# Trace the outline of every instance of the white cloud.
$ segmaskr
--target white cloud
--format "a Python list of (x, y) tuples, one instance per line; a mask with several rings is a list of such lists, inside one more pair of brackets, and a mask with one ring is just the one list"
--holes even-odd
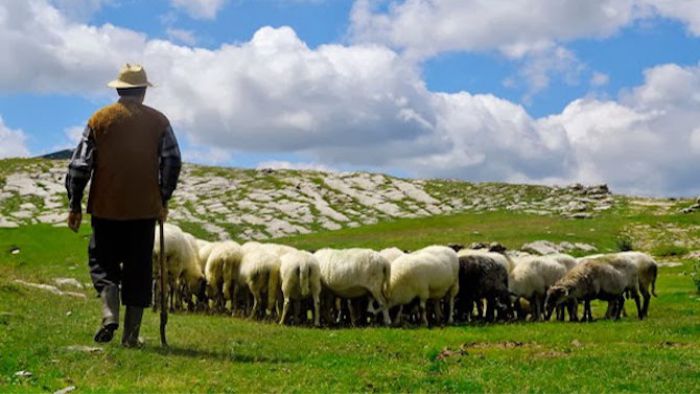
[(114, 3), (114, 0), (51, 0), (54, 5), (67, 17), (72, 20), (81, 21), (83, 22), (89, 20), (93, 15), (99, 11), (106, 5), (110, 5)]
[(75, 126), (69, 127), (64, 130), (64, 133), (68, 140), (69, 146), (72, 148), (76, 147), (81, 140), (83, 134), (85, 130), (85, 126), (83, 125), (81, 126)]
[(183, 10), (191, 17), (197, 19), (215, 19), (219, 11), (225, 6), (226, 0), (170, 0), (173, 7)]
[(682, 193), (687, 195), (700, 193), (700, 174), (695, 167), (700, 160), (700, 152), (697, 148), (697, 126), (700, 122), (700, 93), (700, 66), (682, 67), (675, 65), (662, 65), (646, 71), (644, 84), (625, 94), (617, 101), (577, 100), (568, 105), (562, 113), (543, 120), (546, 124), (564, 127), (572, 147), (572, 154), (577, 158), (578, 166), (572, 178), (587, 182), (608, 182), (619, 190), (642, 194)]
[(0, 158), (15, 157), (24, 157), (29, 156), (29, 151), (26, 145), (26, 134), (21, 130), (15, 130), (11, 129), (5, 125), (1, 116), (0, 117)]
[(370, 42), (381, 43), (406, 51), (410, 56), (425, 57), (447, 51), (473, 51), (498, 50), (510, 57), (520, 57), (532, 51), (580, 38), (609, 36), (637, 19), (658, 16), (676, 19), (687, 25), (691, 34), (700, 35), (700, 2), (692, 0), (602, 0), (592, 1), (570, 0), (520, 0), (498, 1), (466, 0), (413, 0), (393, 1), (386, 6), (387, 1), (356, 0), (351, 13), (351, 36), (358, 42)]
[(631, 21), (635, 15), (634, 0), (609, 0), (591, 1), (569, 0), (516, 0), (506, 1), (454, 0), (408, 0), (391, 3), (384, 12), (375, 6), (379, 3), (368, 0), (357, 0), (352, 8), (352, 37), (359, 42), (380, 42), (406, 51), (412, 56), (424, 57), (447, 51), (471, 51), (498, 50), (510, 56), (521, 56), (533, 50), (581, 37), (606, 37)]
[[(497, 52), (518, 63), (520, 79), (528, 86), (522, 102), (529, 103), (534, 95), (548, 87), (552, 78), (560, 78), (567, 84), (578, 83), (578, 77), (586, 66), (569, 50), (564, 47), (568, 42), (583, 38), (605, 38), (617, 33), (623, 28), (640, 19), (658, 17), (675, 19), (686, 25), (690, 34), (700, 36), (700, 1), (692, 0), (520, 0), (498, 1), (468, 0), (356, 0), (351, 11), (350, 39), (356, 43), (376, 43), (389, 46), (413, 61), (420, 61), (445, 52)], [(518, 80), (511, 77), (503, 81), (508, 84), (519, 84)]]
[(174, 42), (178, 42), (189, 46), (193, 46), (197, 44), (197, 39), (194, 33), (194, 31), (190, 30), (181, 29), (173, 28), (167, 28), (166, 33), (169, 39)]
[(107, 25), (95, 27), (69, 21), (43, 1), (35, 0), (29, 3), (0, 4), (0, 49), (6, 56), (0, 57), (0, 89), (28, 92), (67, 92), (93, 95), (110, 91), (103, 87), (123, 62), (143, 63), (158, 87), (148, 91), (147, 102), (166, 112), (179, 132), (197, 148), (184, 152), (186, 160), (227, 162), (232, 152), (297, 154), (316, 165), (340, 168), (357, 166), (384, 169), (399, 169), (407, 175), (456, 177), (465, 179), (549, 182), (608, 182), (616, 191), (634, 191), (652, 194), (700, 192), (697, 171), (690, 171), (697, 162), (697, 133), (700, 84), (698, 67), (661, 66), (646, 71), (644, 84), (621, 94), (617, 100), (576, 100), (560, 114), (542, 119), (531, 118), (522, 106), (490, 95), (465, 93), (443, 94), (428, 91), (416, 65), (392, 49), (376, 44), (323, 45), (311, 50), (290, 28), (262, 28), (247, 42), (223, 45), (213, 50), (180, 46), (164, 40), (150, 40), (140, 33)]
[[(232, 159), (232, 155), (228, 150), (215, 147), (196, 146), (184, 148), (182, 155), (187, 161), (207, 165), (221, 165), (231, 161)], [(179, 141), (181, 145), (182, 150), (182, 141)]]
[(594, 87), (598, 87), (607, 85), (609, 82), (609, 77), (607, 74), (595, 71), (592, 75), (590, 79), (590, 85)]

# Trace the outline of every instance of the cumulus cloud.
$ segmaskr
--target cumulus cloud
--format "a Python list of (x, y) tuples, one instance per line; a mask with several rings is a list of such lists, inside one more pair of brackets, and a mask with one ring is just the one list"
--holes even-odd
[(508, 2), (472, 0), (407, 0), (392, 2), (386, 7), (386, 1), (356, 0), (351, 13), (351, 36), (358, 42), (369, 42), (382, 43), (405, 51), (413, 56), (424, 57), (447, 51), (471, 51), (498, 50), (511, 57), (520, 57), (556, 43), (562, 43), (580, 38), (609, 36), (637, 19), (658, 16), (675, 19), (687, 25), (691, 34), (700, 35), (700, 2), (684, 0), (607, 0), (591, 1), (569, 0), (512, 0)]
[(671, 64), (655, 67), (646, 71), (644, 84), (624, 94), (616, 101), (605, 101), (581, 99), (570, 103), (562, 113), (543, 120), (546, 125), (564, 127), (572, 147), (572, 154), (578, 159), (578, 165), (571, 178), (586, 182), (607, 182), (624, 191), (649, 195), (668, 193), (695, 194), (700, 193), (700, 174), (694, 166), (700, 159), (700, 152), (697, 148), (697, 126), (700, 122), (700, 114), (697, 110), (700, 106), (700, 66), (684, 67)]
[(24, 157), (29, 156), (29, 151), (26, 145), (26, 134), (21, 130), (13, 130), (6, 126), (1, 116), (0, 117), (0, 158), (15, 157)]
[(548, 87), (552, 78), (561, 78), (565, 84), (578, 83), (578, 78), (586, 66), (565, 46), (568, 42), (582, 38), (602, 38), (610, 36), (639, 19), (658, 17), (674, 19), (686, 25), (690, 34), (700, 36), (700, 1), (678, 0), (603, 0), (591, 1), (569, 0), (520, 0), (498, 1), (466, 0), (408, 0), (392, 1), (356, 0), (351, 11), (350, 38), (355, 43), (377, 43), (391, 47), (410, 59), (420, 61), (445, 52), (497, 52), (519, 65), (518, 79), (512, 76), (504, 81), (507, 85), (518, 85), (520, 79), (528, 86), (522, 102), (529, 103), (533, 96)]
[(169, 39), (174, 42), (178, 42), (190, 46), (196, 45), (197, 41), (194, 31), (190, 30), (181, 29), (173, 28), (167, 28), (166, 33)]
[(506, 2), (471, 0), (408, 0), (392, 3), (386, 8), (377, 7), (378, 2), (367, 0), (357, 0), (354, 4), (351, 16), (353, 38), (359, 42), (380, 42), (406, 51), (415, 56), (427, 56), (446, 51), (463, 51), (498, 50), (511, 56), (520, 56), (556, 42), (566, 41), (582, 37), (602, 37), (610, 35), (631, 21), (636, 12), (633, 0), (612, 0), (590, 1), (568, 0), (514, 0)]
[(106, 5), (113, 4), (114, 0), (51, 0), (54, 5), (65, 15), (70, 19), (83, 22), (88, 20)]
[(173, 7), (183, 10), (191, 17), (197, 19), (215, 19), (219, 11), (225, 6), (226, 0), (170, 0)]
[(228, 161), (236, 152), (297, 154), (315, 165), (339, 168), (356, 166), (399, 170), (405, 174), (425, 177), (442, 176), (476, 180), (501, 180), (543, 182), (609, 182), (615, 190), (654, 193), (697, 193), (698, 178), (688, 168), (697, 161), (700, 142), (698, 127), (698, 67), (662, 66), (648, 70), (642, 85), (608, 101), (587, 99), (572, 102), (562, 113), (542, 119), (532, 118), (522, 106), (491, 95), (462, 93), (445, 94), (428, 91), (416, 65), (395, 50), (376, 44), (326, 45), (311, 49), (289, 27), (259, 29), (249, 41), (211, 49), (180, 46), (168, 41), (150, 39), (136, 32), (109, 25), (96, 27), (70, 21), (43, 0), (0, 4), (0, 48), (6, 56), (0, 57), (0, 89), (28, 92), (70, 92), (91, 95), (109, 91), (103, 87), (123, 62), (143, 63), (158, 87), (148, 91), (147, 102), (167, 113), (176, 128), (196, 148), (184, 151), (186, 160)]

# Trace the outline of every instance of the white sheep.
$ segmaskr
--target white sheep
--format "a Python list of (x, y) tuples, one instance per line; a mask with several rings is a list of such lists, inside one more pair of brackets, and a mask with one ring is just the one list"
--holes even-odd
[[(440, 300), (448, 296), (449, 309), (447, 318), (449, 324), (453, 324), (454, 302), (459, 290), (459, 265), (457, 253), (451, 248), (442, 246), (430, 246), (400, 257), (391, 263), (391, 273), (389, 285), (389, 295), (388, 308), (400, 306), (395, 323), (400, 324), (404, 305), (408, 304), (415, 299), (418, 298), (422, 324), (428, 325), (426, 306), (428, 300)], [(439, 316), (439, 307), (436, 312)]]
[[(155, 230), (155, 239), (153, 253), (153, 270), (155, 281), (155, 298), (162, 296), (165, 294), (169, 299), (169, 307), (172, 311), (179, 302), (175, 298), (177, 289), (182, 277), (187, 284), (191, 294), (196, 294), (202, 296), (200, 290), (203, 286), (204, 278), (197, 265), (197, 259), (190, 240), (186, 234), (178, 227), (174, 225), (166, 223), (164, 226), (164, 238), (165, 248), (164, 255), (166, 275), (166, 282), (167, 288), (161, 291), (160, 284), (160, 233), (157, 226)], [(154, 309), (158, 307), (157, 302), (154, 302)]]
[(543, 313), (543, 305), (545, 296), (548, 289), (550, 287), (565, 275), (567, 271), (563, 265), (555, 261), (544, 256), (529, 256), (517, 260), (515, 266), (508, 279), (509, 291), (515, 296), (527, 299), (532, 308), (532, 320), (539, 320)]
[[(637, 308), (639, 320), (644, 318), (642, 307), (639, 297), (639, 272), (638, 265), (633, 261), (632, 255), (616, 254), (607, 254), (584, 257), (579, 260), (579, 264), (587, 262), (595, 262), (610, 265), (622, 274), (625, 284), (625, 290), (634, 300)], [(622, 300), (621, 310), (624, 311), (624, 297)], [(611, 313), (609, 309), (605, 316), (610, 317)]]
[(249, 316), (253, 318), (257, 315), (261, 305), (263, 293), (267, 293), (267, 301), (266, 310), (269, 315), (273, 317), (273, 308), (276, 307), (276, 303), (280, 286), (280, 258), (264, 248), (249, 248), (243, 254), (238, 272), (237, 283), (232, 300), (236, 300), (239, 287), (247, 288), (253, 296), (253, 305)]
[(233, 287), (235, 287), (235, 281), (238, 274), (238, 269), (242, 258), (241, 247), (239, 244), (233, 241), (224, 241), (213, 245), (208, 257), (205, 269), (205, 275), (207, 280), (206, 291), (206, 295), (218, 310), (223, 310), (227, 299), (232, 300), (232, 309), (234, 309)]
[(197, 239), (196, 241), (197, 245), (197, 249), (198, 261), (201, 272), (205, 274), (206, 264), (211, 253), (215, 246), (219, 244), (218, 242), (210, 242), (205, 240)]
[(568, 271), (577, 265), (578, 262), (576, 258), (575, 258), (570, 255), (562, 253), (553, 254), (542, 256), (547, 258), (561, 265)]
[(379, 251), (379, 254), (387, 260), (387, 261), (391, 263), (393, 261), (397, 258), (402, 256), (406, 254), (404, 251), (396, 247), (389, 247), (391, 248), (386, 248)]
[(658, 265), (651, 256), (641, 252), (628, 251), (630, 252), (622, 252), (617, 254), (633, 263), (638, 268), (639, 284), (639, 289), (643, 298), (642, 317), (646, 317), (648, 314), (649, 303), (652, 295), (656, 298), (655, 285), (658, 274)]
[(283, 308), (279, 324), (284, 324), (286, 318), (288, 314), (289, 307), (291, 300), (298, 301), (306, 299), (310, 297), (313, 299), (314, 311), (314, 326), (320, 326), (320, 304), (321, 282), (320, 270), (318, 262), (314, 256), (310, 253), (305, 251), (296, 251), (285, 253), (280, 259), (280, 265), (281, 287), (284, 300)]
[[(389, 326), (391, 322), (387, 308), (387, 293), (391, 271), (390, 263), (377, 252), (369, 249), (354, 248), (338, 250), (325, 248), (317, 251), (313, 254), (318, 261), (321, 274), (321, 280), (324, 287), (338, 297), (350, 299), (369, 295), (378, 302), (383, 314), (384, 323)], [(353, 309), (350, 308), (352, 325), (354, 325), (355, 317)], [(327, 312), (330, 308), (324, 308)]]

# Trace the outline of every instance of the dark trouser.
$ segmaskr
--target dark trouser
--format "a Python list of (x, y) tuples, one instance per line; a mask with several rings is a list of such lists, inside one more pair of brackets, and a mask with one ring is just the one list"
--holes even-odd
[(99, 295), (104, 287), (112, 285), (121, 285), (122, 304), (128, 306), (148, 307), (151, 303), (152, 293), (152, 257), (155, 234), (155, 219), (119, 221), (92, 217), (92, 227), (93, 231), (88, 250), (90, 272), (93, 284)]

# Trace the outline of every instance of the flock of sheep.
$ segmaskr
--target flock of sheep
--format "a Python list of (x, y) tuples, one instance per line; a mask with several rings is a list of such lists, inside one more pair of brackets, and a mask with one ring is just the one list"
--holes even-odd
[[(578, 321), (578, 302), (584, 302), (583, 320), (592, 320), (590, 302), (596, 298), (608, 302), (606, 318), (618, 319), (624, 312), (625, 298), (634, 298), (640, 320), (647, 315), (651, 296), (654, 292), (658, 266), (650, 256), (639, 252), (626, 252), (589, 256), (577, 259), (565, 254), (541, 256), (507, 253), (504, 248), (466, 249), (459, 246), (430, 246), (409, 253), (394, 247), (378, 251), (363, 248), (341, 249), (322, 249), (312, 253), (281, 244), (248, 242), (241, 245), (233, 241), (209, 242), (197, 239), (174, 225), (165, 224), (166, 288), (164, 293), (170, 309), (204, 310), (261, 319), (278, 319), (280, 323), (327, 325), (400, 324), (404, 321), (423, 325), (461, 322), (474, 320), (548, 319), (556, 311), (556, 318), (563, 321), (567, 312), (571, 321)], [(154, 308), (162, 295), (158, 280), (159, 236), (157, 231), (154, 252)]]

